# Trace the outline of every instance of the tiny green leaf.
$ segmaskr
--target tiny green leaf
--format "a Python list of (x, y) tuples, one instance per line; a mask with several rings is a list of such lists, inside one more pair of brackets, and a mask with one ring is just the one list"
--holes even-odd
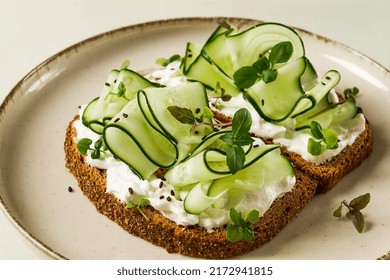
[(252, 242), (254, 241), (254, 234), (252, 229), (247, 225), (246, 225), (242, 227), (242, 234), (243, 238), (247, 241)]
[(363, 232), (365, 225), (365, 223), (363, 215), (360, 211), (351, 210), (353, 211), (350, 211), (346, 214), (347, 218), (351, 219), (353, 224), (358, 232), (361, 233)]
[(86, 155), (88, 150), (90, 149), (90, 145), (92, 144), (92, 140), (88, 138), (81, 138), (77, 143), (77, 148), (82, 155)]
[(246, 221), (253, 224), (257, 222), (259, 218), (259, 211), (255, 210), (254, 208), (253, 210), (249, 211), (246, 216)]
[(252, 122), (251, 116), (248, 110), (244, 108), (241, 108), (234, 114), (232, 122), (232, 131), (235, 136), (239, 134), (246, 134), (249, 132)]
[(349, 205), (351, 207), (355, 210), (361, 210), (365, 208), (368, 204), (370, 201), (370, 193), (367, 193), (363, 195), (357, 197), (352, 200), (351, 201)]
[(178, 106), (170, 106), (166, 108), (168, 109), (168, 110), (171, 114), (174, 117), (180, 122), (184, 124), (193, 124), (195, 123), (195, 119), (194, 115), (191, 110), (187, 108), (183, 108)]
[(131, 208), (136, 207), (136, 205), (133, 201), (129, 201), (125, 207), (126, 208)]
[(338, 218), (342, 217), (342, 211), (341, 213), (342, 209), (342, 204), (340, 204), (340, 206), (333, 212), (333, 216), (335, 217), (339, 217)]
[(229, 145), (233, 146), (234, 144), (234, 138), (232, 133), (224, 133), (220, 138), (221, 140), (225, 142)]
[(263, 73), (261, 72), (270, 68), (270, 64), (268, 58), (264, 56), (261, 56), (257, 61), (252, 64), (252, 66), (255, 70), (256, 68), (257, 73), (259, 74)]
[(242, 218), (240, 214), (235, 208), (231, 208), (229, 214), (230, 214), (230, 218), (234, 225), (240, 226), (246, 222), (242, 219)]
[(181, 56), (179, 54), (176, 54), (172, 55), (169, 59), (170, 64), (171, 62), (180, 60), (181, 58)]
[(237, 145), (232, 145), (234, 146), (228, 146), (228, 148), (226, 152), (227, 160), (227, 164), (232, 174), (236, 173), (243, 168), (245, 160), (245, 153), (242, 147)]
[(91, 154), (91, 158), (94, 159), (99, 159), (101, 154), (100, 151), (101, 150), (95, 149), (93, 150), (92, 150)]
[(122, 70), (123, 69), (127, 69), (130, 65), (131, 61), (130, 63), (130, 60), (127, 59), (123, 61), (120, 68)]
[(327, 146), (328, 149), (334, 149), (338, 147), (338, 137), (337, 133), (333, 130), (325, 128), (322, 130), (323, 136), (324, 141)]
[(317, 141), (312, 138), (309, 138), (308, 140), (308, 144), (307, 149), (310, 154), (316, 156), (320, 155), (322, 152), (322, 145), (321, 143)]
[(166, 66), (169, 64), (169, 60), (165, 58), (161, 57), (162, 58), (157, 58), (155, 62), (157, 65)]
[(278, 72), (274, 69), (267, 69), (262, 71), (262, 77), (265, 84), (275, 81), (273, 80), (276, 80)]
[(291, 42), (287, 41), (284, 41), (277, 44), (272, 48), (269, 56), (269, 60), (272, 65), (274, 65), (278, 63), (283, 63), (288, 61), (292, 55), (293, 51), (293, 46)]
[(228, 240), (231, 242), (236, 242), (242, 239), (242, 234), (236, 226), (232, 224), (229, 224), (227, 227), (226, 235)]
[(311, 134), (317, 139), (323, 139), (323, 134), (321, 125), (317, 122), (316, 121), (312, 121), (310, 125)]
[(233, 77), (234, 81), (237, 86), (238, 87), (244, 89), (251, 87), (256, 81), (259, 77), (257, 71), (254, 67), (248, 66), (244, 66), (240, 68), (233, 74)]
[(248, 134), (238, 134), (234, 139), (234, 144), (238, 145), (239, 146), (243, 146), (252, 144), (254, 141), (254, 139)]
[(223, 94), (221, 97), (222, 101), (223, 101), (227, 102), (231, 100), (232, 96), (228, 94)]

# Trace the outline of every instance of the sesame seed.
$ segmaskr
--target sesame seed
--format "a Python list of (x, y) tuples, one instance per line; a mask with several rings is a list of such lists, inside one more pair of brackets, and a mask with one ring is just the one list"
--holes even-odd
[(169, 195), (167, 198), (167, 201), (171, 201), (171, 197)]
[(118, 122), (120, 119), (121, 118), (116, 118), (114, 121), (114, 123)]
[(131, 195), (134, 193), (133, 189), (130, 187), (129, 186), (128, 190)]
[(162, 195), (158, 198), (160, 199), (164, 199), (164, 195)]
[(127, 118), (128, 116), (128, 114), (124, 113), (122, 114), (124, 118)]
[(164, 183), (163, 181), (160, 181), (159, 186), (159, 188), (162, 188)]
[(68, 188), (68, 192), (73, 192), (73, 189), (70, 185)]
[(111, 85), (107, 82), (106, 81), (105, 86), (109, 86)]
[(174, 190), (171, 190), (171, 195), (174, 196), (175, 196), (175, 194)]

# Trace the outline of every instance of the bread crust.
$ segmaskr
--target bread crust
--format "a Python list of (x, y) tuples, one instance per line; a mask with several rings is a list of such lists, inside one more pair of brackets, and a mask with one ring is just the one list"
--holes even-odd
[(150, 206), (142, 206), (142, 211), (149, 219), (145, 219), (136, 208), (127, 209), (124, 204), (113, 195), (106, 192), (106, 171), (90, 166), (79, 152), (74, 141), (76, 133), (73, 123), (80, 117), (76, 115), (67, 128), (64, 146), (66, 166), (76, 179), (80, 188), (85, 196), (91, 201), (99, 212), (112, 220), (128, 232), (156, 245), (164, 248), (170, 253), (177, 253), (193, 257), (216, 259), (224, 259), (243, 254), (256, 249), (269, 241), (274, 237), (310, 202), (317, 190), (317, 181), (300, 170), (296, 168), (296, 183), (292, 190), (276, 200), (266, 212), (253, 227), (255, 238), (255, 242), (248, 242), (243, 240), (233, 243), (227, 240), (225, 228), (220, 228), (211, 233), (198, 226), (183, 227), (164, 217), (161, 213)]

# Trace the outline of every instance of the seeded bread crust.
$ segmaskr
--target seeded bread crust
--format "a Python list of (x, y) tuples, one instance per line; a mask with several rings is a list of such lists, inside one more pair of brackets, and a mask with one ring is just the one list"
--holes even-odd
[[(366, 120), (365, 130), (360, 134), (353, 144), (348, 146), (344, 149), (336, 156), (331, 159), (331, 160), (321, 164), (316, 164), (308, 162), (299, 155), (293, 152), (287, 150), (287, 148), (282, 146), (281, 149), (282, 153), (288, 157), (295, 167), (295, 168), (300, 170), (318, 182), (317, 193), (325, 193), (334, 187), (340, 180), (342, 178), (360, 165), (371, 153), (373, 149), (373, 132), (368, 120)], [(223, 122), (231, 121), (231, 118), (217, 112), (214, 112), (216, 118)], [(265, 142), (272, 143), (272, 139), (264, 139)]]
[(111, 194), (105, 192), (106, 186), (106, 172), (87, 164), (83, 155), (78, 152), (74, 139), (76, 134), (73, 124), (80, 116), (76, 116), (68, 125), (64, 145), (66, 166), (76, 179), (80, 188), (100, 213), (112, 220), (128, 232), (156, 245), (164, 248), (170, 253), (177, 253), (193, 257), (216, 259), (225, 259), (252, 251), (274, 238), (311, 200), (317, 191), (317, 181), (297, 169), (296, 174), (297, 181), (292, 191), (277, 199), (268, 210), (253, 227), (255, 238), (255, 242), (239, 241), (234, 243), (227, 241), (225, 228), (220, 228), (211, 233), (198, 226), (182, 227), (164, 217), (161, 213), (150, 206), (143, 206), (142, 210), (148, 219), (142, 216), (136, 208), (126, 209), (124, 204)]

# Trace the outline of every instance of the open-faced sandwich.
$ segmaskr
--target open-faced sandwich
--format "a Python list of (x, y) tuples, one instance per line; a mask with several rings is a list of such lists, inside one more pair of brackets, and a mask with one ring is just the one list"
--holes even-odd
[(190, 256), (206, 258), (227, 258), (253, 250), (270, 240), (287, 225), (313, 197), (317, 193), (328, 191), (345, 175), (356, 167), (371, 153), (373, 140), (370, 126), (354, 97), (355, 89), (335, 92), (341, 74), (332, 69), (320, 77), (306, 56), (302, 40), (292, 28), (276, 23), (262, 23), (243, 30), (224, 24), (218, 26), (204, 45), (188, 42), (183, 57), (173, 56), (164, 67), (143, 75), (124, 66), (110, 72), (100, 96), (80, 108), (80, 113), (70, 122), (66, 132), (65, 149), (67, 167), (77, 180), (81, 189), (99, 211), (127, 231), (167, 250)]

